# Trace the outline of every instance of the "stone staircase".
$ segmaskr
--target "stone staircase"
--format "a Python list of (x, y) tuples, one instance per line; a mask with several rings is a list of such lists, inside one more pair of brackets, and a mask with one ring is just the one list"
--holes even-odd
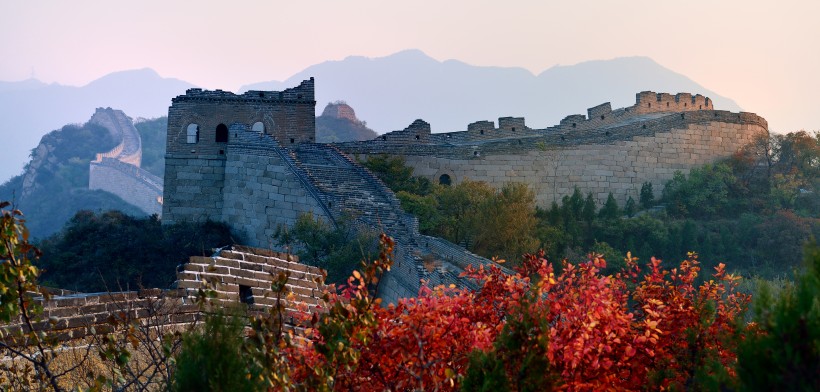
[(320, 202), (324, 204), (337, 222), (346, 220), (363, 229), (387, 233), (396, 241), (394, 256), (394, 268), (390, 271), (398, 287), (392, 288), (401, 296), (415, 296), (419, 288), (419, 281), (423, 266), (412, 258), (412, 250), (417, 248), (416, 239), (418, 235), (417, 224), (413, 217), (403, 212), (398, 199), (378, 178), (332, 146), (323, 144), (301, 144), (296, 147), (288, 149), (288, 153), (318, 191)]
[(313, 198), (318, 201), (326, 215), (330, 217), (333, 224), (347, 222), (353, 225), (356, 231), (384, 232), (395, 240), (394, 263), (391, 271), (381, 279), (377, 290), (385, 303), (395, 302), (400, 298), (417, 296), (423, 279), (428, 286), (447, 285), (474, 287), (473, 283), (460, 278), (460, 274), (468, 264), (475, 266), (491, 262), (442, 239), (433, 239), (419, 234), (417, 218), (403, 211), (400, 202), (393, 192), (376, 176), (342, 152), (335, 145), (306, 143), (284, 148), (267, 135), (261, 135), (237, 128), (231, 128), (232, 142), (231, 150), (236, 153), (274, 154), (280, 157)]

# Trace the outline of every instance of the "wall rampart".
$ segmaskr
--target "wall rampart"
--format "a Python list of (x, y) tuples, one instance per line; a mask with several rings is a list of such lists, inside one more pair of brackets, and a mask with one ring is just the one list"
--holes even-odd
[(317, 193), (311, 191), (311, 185), (300, 179), (297, 167), (286, 162), (288, 154), (273, 143), (243, 143), (230, 146), (227, 156), (222, 194), (223, 204), (220, 220), (229, 224), (244, 240), (247, 245), (271, 248), (275, 248), (273, 236), (279, 226), (292, 226), (300, 214), (309, 213), (328, 222), (334, 222), (333, 218), (321, 202)]
[[(757, 136), (767, 132), (766, 120), (752, 113), (734, 113), (725, 111), (699, 110), (700, 105), (711, 107), (711, 101), (703, 96), (659, 94), (646, 92), (638, 94), (636, 106), (615, 110), (607, 103), (588, 109), (589, 118), (583, 115), (567, 116), (558, 126), (542, 129), (527, 129), (514, 135), (499, 130), (487, 131), (491, 136), (482, 140), (470, 131), (431, 135), (431, 144), (384, 144), (369, 142), (338, 143), (338, 149), (365, 159), (368, 155), (383, 154), (403, 156), (416, 173), (438, 183), (445, 174), (453, 184), (466, 179), (485, 181), (498, 188), (509, 182), (528, 183), (536, 192), (539, 205), (546, 207), (553, 201), (571, 193), (577, 185), (584, 193), (591, 192), (602, 204), (610, 190), (621, 205), (631, 196), (636, 199), (641, 183), (651, 181), (656, 192), (661, 192), (664, 185), (678, 170), (687, 173), (693, 167), (728, 157)], [(649, 98), (664, 104), (656, 110), (639, 112), (638, 108)], [(665, 110), (667, 101), (671, 108), (682, 111), (672, 112)], [(436, 140), (449, 140), (435, 145)]]
[[(284, 177), (282, 162), (276, 161), (276, 148), (313, 142), (315, 135), (315, 107), (314, 82), (312, 78), (302, 82), (299, 86), (281, 91), (249, 91), (240, 95), (220, 90), (212, 91), (189, 89), (185, 95), (175, 97), (169, 110), (166, 149), (165, 195), (163, 209), (163, 222), (170, 223), (182, 220), (229, 219), (241, 226), (246, 226), (246, 219), (240, 219), (235, 207), (236, 203), (243, 203), (240, 194), (231, 192), (247, 192), (233, 187), (240, 183), (255, 188), (265, 185), (266, 192), (273, 194), (280, 191), (271, 184), (258, 184), (254, 176), (280, 181), (268, 168), (279, 167), (283, 172), (278, 175)], [(263, 220), (266, 212), (288, 210), (271, 205), (254, 205), (248, 207)], [(268, 242), (254, 234), (249, 239), (251, 245), (268, 246)], [(281, 193), (268, 201), (273, 204), (286, 202), (277, 198), (286, 194)], [(264, 149), (252, 148), (254, 140), (264, 145)], [(232, 148), (236, 151), (229, 165), (227, 157)], [(244, 153), (248, 153), (250, 162), (237, 158)], [(266, 224), (261, 226), (266, 232), (271, 230)], [(235, 206), (225, 205), (226, 200)], [(226, 189), (226, 180), (231, 188)], [(224, 207), (229, 207), (227, 216)], [(271, 160), (265, 164), (261, 160)]]
[[(196, 302), (199, 289), (214, 290), (213, 302), (219, 306), (244, 303), (250, 312), (259, 312), (281, 304), (270, 288), (278, 273), (287, 273), (286, 287), (292, 295), (281, 299), (284, 311), (286, 327), (299, 326), (303, 317), (295, 317), (296, 313), (319, 312), (323, 293), (327, 288), (320, 268), (300, 264), (294, 256), (266, 250), (234, 245), (229, 249), (223, 249), (211, 257), (193, 257), (178, 267), (176, 288), (167, 290), (158, 289), (105, 293), (67, 293), (62, 290), (47, 290), (51, 295), (48, 299), (35, 296), (34, 301), (43, 308), (42, 319), (33, 323), (34, 330), (46, 334), (57, 341), (68, 341), (115, 331), (112, 322), (126, 326), (134, 322), (138, 325), (163, 328), (189, 328), (203, 318), (202, 308)], [(2, 341), (7, 344), (16, 345), (32, 344), (24, 338), (29, 329), (20, 317), (0, 326)]]
[(631, 108), (637, 113), (668, 112), (675, 112), (701, 110), (712, 110), (714, 109), (712, 100), (699, 94), (694, 95), (687, 93), (679, 93), (675, 95), (664, 93), (657, 93), (649, 91), (646, 91), (636, 94), (636, 104)]
[(97, 108), (89, 123), (97, 124), (107, 129), (115, 140), (120, 140), (120, 143), (111, 150), (105, 153), (97, 154), (96, 161), (100, 161), (104, 157), (115, 158), (123, 162), (139, 167), (141, 163), (142, 152), (141, 139), (138, 132), (131, 121), (122, 111), (109, 108)]
[(91, 162), (89, 169), (89, 189), (93, 190), (98, 189), (112, 193), (120, 197), (125, 201), (139, 208), (149, 215), (155, 214), (160, 215), (162, 211), (163, 181), (162, 179), (138, 167), (110, 158), (102, 158), (101, 162)]

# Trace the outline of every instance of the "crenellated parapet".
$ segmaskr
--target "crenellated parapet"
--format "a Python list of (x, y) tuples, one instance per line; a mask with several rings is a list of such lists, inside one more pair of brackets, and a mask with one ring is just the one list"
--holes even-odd
[(137, 167), (141, 166), (142, 151), (141, 138), (132, 121), (120, 110), (115, 110), (110, 108), (97, 108), (89, 123), (95, 124), (107, 129), (114, 140), (120, 140), (119, 144), (107, 152), (96, 154), (95, 162), (99, 162), (104, 158), (112, 158)]
[(315, 108), (314, 79), (302, 81), (299, 86), (279, 91), (261, 91), (253, 90), (240, 94), (220, 90), (210, 91), (197, 88), (187, 89), (186, 94), (174, 98), (168, 114), (168, 135), (166, 149), (168, 154), (223, 155), (226, 147), (232, 138), (228, 128), (240, 124), (259, 133), (271, 135), (282, 146), (315, 142)]
[(546, 207), (555, 198), (571, 193), (576, 185), (584, 192), (592, 192), (602, 204), (610, 190), (621, 204), (629, 197), (638, 198), (637, 192), (644, 181), (651, 181), (659, 191), (677, 170), (684, 172), (695, 166), (725, 158), (767, 131), (768, 125), (765, 119), (753, 113), (714, 110), (711, 100), (705, 96), (680, 93), (675, 95), (644, 92), (637, 94), (635, 105), (613, 110), (609, 102), (588, 109), (586, 114), (568, 115), (555, 126), (540, 129), (526, 128), (523, 118), (501, 117), (496, 128), (491, 121), (481, 121), (470, 124), (467, 131), (431, 134), (426, 144), (398, 139), (391, 143), (372, 141), (338, 143), (338, 149), (365, 158), (370, 155), (385, 154), (404, 157), (417, 174), (441, 183), (456, 183), (466, 179), (484, 181), (500, 188), (509, 181), (529, 183), (536, 192), (539, 203)]
[(676, 112), (703, 110), (713, 110), (713, 103), (711, 99), (699, 94), (693, 95), (689, 93), (679, 93), (674, 95), (666, 93), (657, 93), (650, 91), (644, 91), (636, 94), (636, 104), (632, 107), (636, 113)]

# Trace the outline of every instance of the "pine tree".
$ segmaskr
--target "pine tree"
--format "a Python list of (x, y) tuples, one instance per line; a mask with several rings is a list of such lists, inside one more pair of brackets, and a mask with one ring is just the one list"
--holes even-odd
[(604, 205), (599, 212), (599, 217), (605, 220), (616, 220), (620, 217), (621, 213), (620, 209), (612, 193), (610, 192)]
[(644, 182), (641, 187), (640, 194), (640, 203), (643, 208), (647, 209), (651, 208), (654, 204), (655, 197), (653, 191), (652, 182)]
[(591, 224), (595, 217), (596, 211), (596, 206), (595, 201), (591, 192), (587, 196), (584, 202), (583, 207), (581, 214), (582, 219), (589, 224)]
[(629, 196), (626, 202), (624, 210), (625, 216), (626, 214), (629, 218), (633, 217), (636, 211), (636, 204), (634, 199), (630, 196)]
[(741, 390), (758, 391), (788, 390), (793, 391), (820, 391), (820, 317), (820, 307), (818, 303), (820, 296), (820, 248), (815, 243), (806, 247), (805, 254), (806, 269), (797, 279), (794, 286), (784, 291), (774, 300), (765, 284), (756, 296), (754, 320), (759, 328), (759, 333), (749, 333), (740, 343), (738, 351), (738, 374), (742, 386)]

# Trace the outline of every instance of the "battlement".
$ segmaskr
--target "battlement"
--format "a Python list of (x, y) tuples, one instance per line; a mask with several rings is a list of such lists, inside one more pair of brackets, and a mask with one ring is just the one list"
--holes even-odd
[(644, 91), (636, 94), (636, 104), (632, 107), (636, 113), (669, 112), (676, 112), (702, 110), (714, 110), (712, 99), (699, 94), (693, 95), (689, 93), (680, 93), (673, 95), (666, 93), (657, 93), (650, 91)]
[(426, 143), (430, 141), (431, 129), (430, 124), (425, 121), (420, 119), (417, 119), (403, 130), (390, 132), (380, 136), (373, 140), (378, 143), (404, 144), (409, 143)]
[(527, 128), (525, 124), (525, 118), (521, 117), (501, 117), (498, 119), (499, 123), (498, 130), (507, 130), (513, 132), (517, 130), (524, 130)]
[(468, 124), (468, 132), (477, 131), (489, 131), (495, 129), (495, 125), (493, 121), (481, 120)]
[(437, 144), (471, 144), (479, 142), (486, 143), (495, 140), (505, 140), (536, 136), (546, 133), (562, 133), (567, 138), (572, 138), (574, 132), (586, 133), (594, 130), (618, 126), (639, 121), (645, 121), (675, 113), (714, 110), (712, 102), (709, 98), (698, 94), (694, 95), (687, 93), (670, 94), (646, 91), (636, 94), (636, 104), (632, 106), (613, 110), (609, 101), (587, 109), (587, 114), (574, 114), (566, 116), (555, 126), (540, 129), (527, 127), (523, 117), (499, 117), (497, 129), (493, 121), (481, 120), (468, 124), (466, 131), (428, 134), (429, 123), (425, 126), (423, 135), (410, 132), (416, 128), (412, 125), (401, 131), (390, 132), (380, 136), (373, 141), (394, 145), (399, 144), (416, 145), (420, 143)]
[(231, 92), (218, 89), (212, 91), (199, 88), (193, 88), (186, 90), (186, 94), (172, 99), (172, 103), (187, 101), (241, 101), (250, 102), (254, 101), (269, 102), (299, 102), (308, 103), (313, 102), (315, 105), (314, 80), (312, 77), (310, 79), (302, 81), (299, 86), (286, 89), (282, 91), (270, 91), (250, 90), (240, 95)]
[(167, 154), (183, 154), (189, 156), (222, 156), (235, 135), (229, 129), (240, 125), (255, 132), (269, 134), (282, 146), (314, 142), (315, 138), (315, 107), (314, 78), (301, 82), (299, 86), (280, 91), (262, 91), (252, 90), (240, 95), (221, 90), (209, 91), (196, 88), (187, 90), (186, 94), (173, 98), (168, 117), (168, 136), (166, 144)]

